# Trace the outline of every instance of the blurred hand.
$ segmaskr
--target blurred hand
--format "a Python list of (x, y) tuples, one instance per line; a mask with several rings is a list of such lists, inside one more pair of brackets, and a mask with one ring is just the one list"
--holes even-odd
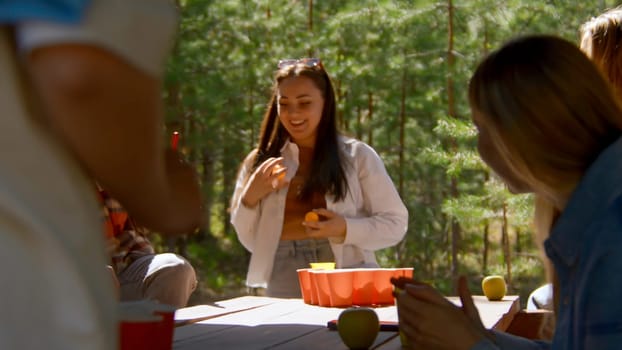
[(461, 308), (465, 315), (471, 319), (474, 323), (486, 336), (490, 336), (488, 330), (484, 326), (482, 322), (478, 311), (473, 301), (472, 295), (470, 292), (465, 276), (460, 276), (458, 283), (458, 294), (460, 298), (462, 306)]
[(345, 239), (346, 233), (346, 222), (343, 216), (341, 216), (329, 210), (322, 208), (312, 210), (319, 215), (321, 219), (320, 221), (305, 221), (302, 223), (305, 227), (305, 231), (310, 238), (328, 238), (333, 237)]
[(289, 185), (289, 181), (281, 175), (286, 173), (287, 169), (283, 165), (283, 158), (279, 157), (275, 158), (271, 157), (258, 166), (250, 177), (242, 194), (241, 200), (244, 205), (251, 208), (257, 205), (261, 199), (273, 192), (277, 191)]
[(400, 329), (408, 339), (409, 343), (413, 348), (430, 349), (469, 349), (481, 339), (488, 336), (487, 332), (480, 319), (463, 277), (461, 277), (459, 291), (463, 307), (459, 307), (450, 302), (430, 285), (405, 278), (391, 280), (400, 290), (395, 293), (397, 301), (400, 324)]

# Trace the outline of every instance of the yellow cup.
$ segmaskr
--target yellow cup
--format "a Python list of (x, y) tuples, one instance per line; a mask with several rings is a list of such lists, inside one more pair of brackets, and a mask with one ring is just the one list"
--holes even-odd
[(310, 267), (313, 269), (318, 269), (331, 270), (335, 269), (335, 262), (318, 262), (314, 263), (310, 263)]

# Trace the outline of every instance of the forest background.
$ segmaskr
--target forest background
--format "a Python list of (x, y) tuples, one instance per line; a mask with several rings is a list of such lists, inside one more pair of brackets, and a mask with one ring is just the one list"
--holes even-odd
[(544, 268), (531, 227), (532, 199), (531, 195), (511, 195), (495, 175), (480, 161), (476, 151), (476, 132), (471, 124), (466, 93), (469, 76), (484, 55), (516, 35), (539, 33), (556, 34), (578, 44), (579, 25), (618, 3), (604, 0), (448, 0), (444, 1), (320, 0), (179, 0), (180, 27), (173, 55), (168, 64), (164, 95), (167, 107), (166, 135), (179, 130), (181, 152), (197, 167), (205, 199), (205, 221), (200, 230), (177, 239), (163, 240), (153, 237), (159, 250), (175, 250), (186, 256), (197, 269), (199, 285), (189, 304), (196, 304), (247, 294), (244, 281), (250, 254), (241, 246), (229, 221), (228, 207), (240, 162), (256, 144), (259, 127), (268, 101), (276, 63), (283, 58), (319, 57), (332, 77), (338, 100), (338, 122), (342, 131), (373, 146), (380, 155), (410, 213), (407, 237), (397, 246), (376, 252), (382, 267), (414, 267), (415, 278), (432, 283), (444, 293), (451, 296), (457, 275), (467, 275), (473, 294), (481, 294), (480, 278), (491, 273), (504, 275), (511, 294), (519, 294), (524, 305), (528, 292), (545, 282)]

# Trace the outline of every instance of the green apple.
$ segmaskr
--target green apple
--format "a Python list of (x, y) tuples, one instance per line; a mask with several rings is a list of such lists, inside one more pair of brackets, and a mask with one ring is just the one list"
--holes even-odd
[(380, 326), (379, 320), (377, 314), (373, 309), (364, 307), (351, 307), (341, 312), (338, 319), (337, 326), (339, 335), (346, 346), (351, 349), (368, 349), (374, 342), (378, 334)]

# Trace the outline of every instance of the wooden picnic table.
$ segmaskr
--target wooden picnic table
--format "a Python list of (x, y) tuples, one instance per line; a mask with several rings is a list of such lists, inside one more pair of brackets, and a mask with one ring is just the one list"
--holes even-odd
[[(328, 321), (337, 319), (344, 308), (324, 307), (305, 304), (302, 299), (287, 299), (251, 296), (244, 296), (207, 305), (194, 306), (177, 310), (175, 317), (177, 323), (174, 336), (173, 349), (177, 350), (232, 349), (326, 349), (347, 350), (336, 331), (332, 331), (327, 328)], [(513, 318), (520, 308), (518, 296), (507, 296), (501, 301), (490, 302), (483, 296), (474, 296), (475, 304), (486, 327), (503, 331), (507, 329)], [(402, 349), (398, 334), (394, 331), (381, 331), (371, 349)], [(374, 308), (381, 321), (397, 321), (397, 306), (383, 306)], [(447, 297), (453, 302), (460, 305), (459, 297)]]

